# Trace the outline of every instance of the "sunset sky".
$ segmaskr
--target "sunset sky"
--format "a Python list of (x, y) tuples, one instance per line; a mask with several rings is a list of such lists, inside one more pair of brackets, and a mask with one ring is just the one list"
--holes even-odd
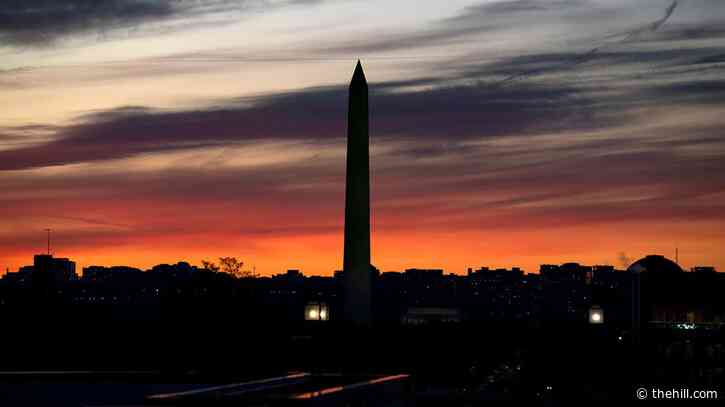
[(571, 0), (448, 1), (392, 0), (3, 0), (0, 11), (0, 273), (31, 263), (33, 254), (45, 251), (45, 228), (53, 228), (53, 254), (75, 260), (79, 268), (93, 264), (147, 266), (235, 255), (264, 276), (297, 267), (309, 275), (329, 275), (342, 266), (347, 89), (357, 58), (362, 60), (371, 91), (372, 262), (383, 271), (429, 266), (463, 274), (468, 266), (519, 267), (534, 273), (542, 263), (612, 264), (620, 268), (646, 254), (680, 255), (681, 266), (710, 265), (725, 269), (725, 0)]

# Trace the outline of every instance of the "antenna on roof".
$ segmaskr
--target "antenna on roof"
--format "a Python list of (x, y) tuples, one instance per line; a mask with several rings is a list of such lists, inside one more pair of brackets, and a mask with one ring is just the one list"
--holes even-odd
[(45, 230), (47, 233), (47, 254), (50, 255), (51, 255), (50, 242), (50, 236), (51, 230), (50, 228), (46, 228)]
[(675, 252), (675, 263), (679, 265), (678, 247), (677, 249), (676, 247)]

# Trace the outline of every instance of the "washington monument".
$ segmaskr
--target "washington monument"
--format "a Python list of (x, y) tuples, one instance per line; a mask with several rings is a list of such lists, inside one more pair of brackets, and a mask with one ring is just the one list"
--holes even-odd
[(359, 325), (370, 325), (371, 319), (370, 213), (369, 147), (368, 100), (368, 87), (361, 63), (358, 60), (349, 88), (346, 182), (344, 242), (344, 316), (346, 321)]

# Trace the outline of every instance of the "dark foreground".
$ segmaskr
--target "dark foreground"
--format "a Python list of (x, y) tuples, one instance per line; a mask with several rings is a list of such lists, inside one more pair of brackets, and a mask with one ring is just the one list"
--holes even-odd
[[(446, 324), (354, 330), (320, 324), (296, 327), (293, 333), (268, 324), (245, 325), (242, 321), (228, 321), (228, 324), (189, 330), (182, 325), (170, 326), (147, 325), (78, 327), (76, 332), (49, 324), (4, 337), (0, 398), (1, 406), (200, 405), (366, 405), (371, 406), (420, 405), (475, 405), (484, 401), (522, 401), (552, 405), (577, 405), (583, 401), (632, 401), (639, 387), (713, 389), (721, 392), (723, 378), (722, 332), (714, 330), (645, 329), (639, 346), (625, 333), (600, 326), (566, 324), (542, 326), (496, 323), (486, 325)], [(151, 397), (177, 393), (180, 397)], [(292, 374), (291, 383), (280, 379)], [(315, 397), (298, 397), (317, 393)]]

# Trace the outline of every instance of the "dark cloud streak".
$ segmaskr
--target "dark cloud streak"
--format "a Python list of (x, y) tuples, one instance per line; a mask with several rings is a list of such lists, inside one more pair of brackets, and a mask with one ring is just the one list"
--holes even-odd
[[(220, 107), (187, 111), (166, 111), (134, 107), (128, 107), (92, 114), (82, 118), (78, 124), (59, 129), (53, 141), (13, 150), (0, 151), (0, 170), (12, 170), (127, 157), (139, 154), (279, 140), (295, 140), (311, 143), (340, 139), (344, 136), (346, 87), (315, 88), (269, 96), (221, 101)], [(588, 114), (581, 99), (576, 99), (573, 90), (565, 87), (533, 86), (494, 92), (484, 86), (438, 86), (426, 91), (405, 91), (400, 88), (422, 81), (372, 84), (373, 113), (376, 118), (372, 129), (381, 139), (413, 137), (423, 140), (449, 139), (453, 143), (468, 139), (509, 135), (525, 132), (530, 134), (555, 131), (565, 122), (570, 127), (588, 128), (605, 125)], [(436, 78), (427, 83), (438, 83)]]
[[(187, 27), (197, 23), (192, 20), (200, 16), (224, 13), (224, 20), (235, 21), (239, 18), (238, 12), (257, 7), (271, 7), (269, 3), (251, 0), (4, 0), (0, 5), (0, 45), (8, 45), (16, 47), (43, 47), (55, 44), (60, 40), (80, 35), (95, 35), (99, 38), (116, 34), (118, 30), (128, 30), (124, 33), (128, 35), (150, 23), (168, 23), (164, 30)], [(318, 3), (323, 0), (290, 0), (282, 4), (291, 5), (308, 5)], [(221, 23), (217, 18), (215, 24)]]

